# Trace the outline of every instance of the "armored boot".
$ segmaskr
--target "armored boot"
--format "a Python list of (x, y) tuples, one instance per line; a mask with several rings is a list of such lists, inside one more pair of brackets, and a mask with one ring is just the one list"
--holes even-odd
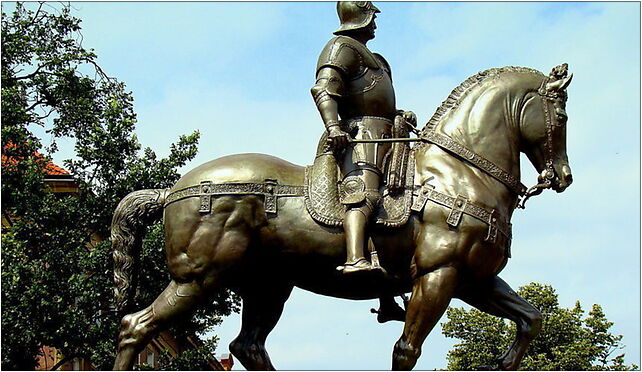
[(392, 295), (380, 297), (379, 302), (380, 302), (380, 306), (378, 310), (373, 308), (372, 307), (371, 312), (377, 314), (377, 320), (379, 323), (383, 323), (394, 320), (404, 322), (406, 316), (406, 312), (405, 308), (407, 308), (408, 300), (404, 293), (400, 296), (404, 302), (404, 309), (399, 306)]
[(343, 266), (337, 267), (344, 273), (351, 273), (363, 271), (369, 271), (373, 269), (372, 265), (366, 260), (364, 256), (365, 236), (368, 216), (367, 216), (358, 208), (354, 208), (346, 212), (344, 223), (344, 228), (346, 236), (347, 250), (347, 258), (346, 262)]

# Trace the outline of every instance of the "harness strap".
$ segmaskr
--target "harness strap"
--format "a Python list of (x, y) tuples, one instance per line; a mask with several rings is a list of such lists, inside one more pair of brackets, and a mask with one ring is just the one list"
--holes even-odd
[(199, 211), (202, 213), (211, 213), (211, 197), (222, 195), (263, 195), (265, 198), (265, 210), (269, 213), (277, 213), (276, 206), (276, 198), (286, 196), (304, 196), (304, 187), (296, 185), (280, 185), (275, 180), (267, 179), (262, 183), (227, 183), (215, 184), (209, 181), (205, 181), (198, 185), (184, 188), (174, 191), (167, 196), (165, 206), (177, 201), (187, 198), (196, 197), (200, 197), (200, 206)]
[(429, 131), (422, 134), (421, 139), (434, 144), (447, 151), (472, 164), (500, 182), (516, 194), (521, 196), (524, 195), (527, 189), (520, 181), (504, 170), (492, 162), (474, 152), (446, 135), (438, 133), (434, 131)]
[(489, 160), (467, 148), (446, 135), (431, 131), (421, 133), (419, 138), (397, 138), (375, 139), (349, 139), (353, 143), (371, 143), (390, 142), (394, 143), (401, 142), (417, 142), (422, 141), (434, 144), (463, 160), (468, 162), (483, 171), (503, 184), (517, 195), (522, 196), (526, 193), (527, 187), (509, 173)]
[(451, 226), (456, 227), (459, 223), (462, 214), (466, 214), (475, 218), (483, 222), (489, 226), (488, 232), (485, 241), (496, 242), (497, 231), (501, 232), (510, 241), (512, 237), (512, 224), (501, 219), (495, 209), (488, 210), (471, 202), (464, 197), (460, 195), (453, 197), (435, 190), (428, 185), (416, 188), (413, 194), (413, 204), (411, 208), (413, 211), (420, 212), (424, 207), (428, 199), (438, 204), (451, 209), (447, 222)]

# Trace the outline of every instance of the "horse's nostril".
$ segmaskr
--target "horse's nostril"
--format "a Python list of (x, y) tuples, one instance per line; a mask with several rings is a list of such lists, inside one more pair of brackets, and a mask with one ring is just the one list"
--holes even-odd
[(569, 185), (573, 182), (573, 179), (572, 174), (567, 174), (564, 178), (565, 182)]

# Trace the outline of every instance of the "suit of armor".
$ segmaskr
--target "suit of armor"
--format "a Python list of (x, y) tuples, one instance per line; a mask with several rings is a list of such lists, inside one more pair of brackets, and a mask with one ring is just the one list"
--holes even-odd
[(339, 268), (345, 273), (369, 270), (373, 267), (364, 257), (365, 230), (376, 206), (381, 198), (382, 171), (385, 158), (391, 147), (390, 143), (350, 143), (350, 139), (379, 139), (391, 137), (393, 122), (397, 114), (394, 92), (389, 65), (382, 56), (371, 52), (364, 43), (373, 38), (376, 27), (374, 20), (378, 9), (369, 2), (339, 2), (338, 11), (342, 25), (322, 51), (317, 64), (316, 83), (311, 91), (328, 132), (329, 141), (339, 164), (343, 178), (340, 191), (341, 202), (348, 207), (343, 225), (346, 233), (348, 256), (345, 265)]

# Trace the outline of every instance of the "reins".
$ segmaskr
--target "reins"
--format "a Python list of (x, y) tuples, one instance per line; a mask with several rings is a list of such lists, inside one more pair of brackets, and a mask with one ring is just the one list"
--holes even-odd
[[(481, 170), (501, 183), (518, 196), (517, 208), (524, 209), (526, 201), (532, 197), (540, 194), (544, 189), (551, 188), (555, 173), (553, 166), (553, 150), (552, 125), (548, 105), (544, 102), (543, 107), (546, 123), (546, 128), (547, 136), (545, 145), (547, 158), (545, 168), (538, 177), (538, 182), (533, 187), (528, 188), (509, 173), (489, 160), (478, 154), (446, 135), (438, 133), (433, 130), (423, 133), (414, 127), (409, 126), (412, 132), (418, 136), (417, 138), (394, 138), (372, 139), (350, 139), (349, 143), (384, 143), (407, 142), (424, 142), (433, 144), (441, 148), (450, 154), (466, 163), (470, 164)], [(548, 96), (543, 87), (537, 92), (544, 101), (551, 100), (554, 98)], [(544, 80), (543, 86), (548, 81)]]
[(413, 142), (426, 142), (436, 145), (457, 158), (470, 164), (483, 171), (503, 184), (510, 190), (521, 197), (527, 193), (527, 187), (509, 173), (489, 160), (478, 154), (446, 135), (431, 131), (423, 133), (413, 127), (411, 131), (420, 137), (414, 138), (396, 138), (374, 139), (350, 139), (351, 143)]

